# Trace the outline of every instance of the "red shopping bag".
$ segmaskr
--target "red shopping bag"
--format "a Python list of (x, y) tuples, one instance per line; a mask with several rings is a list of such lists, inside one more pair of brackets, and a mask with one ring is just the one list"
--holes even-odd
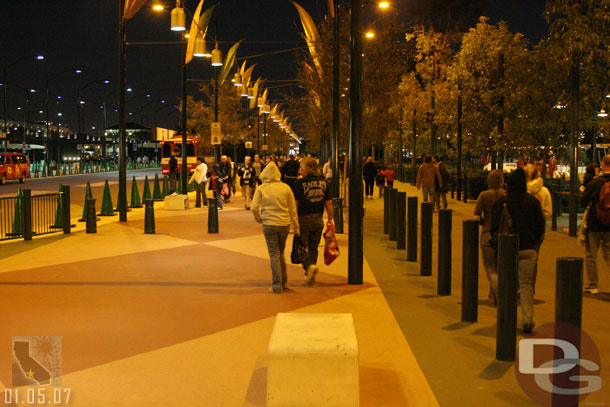
[(324, 233), (325, 244), (324, 255), (324, 261), (325, 265), (329, 265), (338, 257), (340, 253), (335, 235), (335, 230), (333, 224), (329, 222), (327, 225), (327, 229)]
[(229, 194), (229, 190), (228, 183), (224, 182), (223, 185), (221, 192), (221, 195), (226, 196), (230, 195)]

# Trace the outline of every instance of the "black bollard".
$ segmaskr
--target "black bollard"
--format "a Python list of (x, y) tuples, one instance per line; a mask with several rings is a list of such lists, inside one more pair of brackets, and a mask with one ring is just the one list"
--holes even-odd
[(145, 229), (144, 234), (155, 234), (155, 224), (154, 205), (154, 201), (151, 199), (145, 199)]
[(215, 190), (213, 198), (209, 200), (208, 209), (208, 233), (219, 233), (218, 214), (218, 207), (217, 209), (218, 203), (217, 193)]
[(437, 295), (442, 296), (451, 295), (451, 282), (452, 278), (451, 267), (452, 248), (451, 245), (452, 223), (452, 210), (439, 210), (439, 226), (438, 230), (439, 234), (438, 239), (438, 276)]
[(498, 280), (496, 354), (496, 360), (501, 361), (514, 361), (516, 357), (516, 347), (518, 303), (517, 295), (518, 291), (518, 263), (519, 237), (515, 234), (498, 235)]
[(467, 203), (468, 184), (468, 180), (466, 176), (467, 175), (464, 175), (463, 184), (463, 202), (466, 203)]
[(453, 176), (450, 178), (451, 182), (451, 199), (454, 199), (455, 195), (455, 179)]
[(567, 323), (573, 325), (578, 328), (581, 328), (582, 320), (582, 302), (583, 280), (583, 259), (574, 257), (559, 257), (556, 261), (556, 267), (557, 271), (556, 280), (556, 296), (555, 323)]
[(70, 185), (61, 185), (62, 199), (62, 209), (61, 207), (63, 218), (63, 234), (70, 234), (72, 225), (71, 226), (71, 222), (70, 199), (71, 201), (70, 192)]
[(461, 318), (462, 322), (476, 322), (478, 318), (478, 266), (479, 262), (478, 241), (479, 224), (477, 220), (463, 220), (463, 240), (462, 263), (462, 307)]
[(95, 204), (97, 199), (93, 198), (87, 198), (86, 201), (87, 209), (86, 214), (87, 212), (86, 227), (86, 233), (97, 233), (97, 217)]
[(391, 188), (389, 191), (389, 241), (396, 241), (396, 235), (397, 229), (396, 220), (396, 209), (397, 189)]
[(407, 198), (406, 196), (406, 192), (397, 192), (396, 209), (397, 215), (396, 240), (397, 250), (404, 250), (406, 247), (406, 202)]
[(384, 198), (384, 234), (389, 234), (389, 192), (390, 188), (388, 186), (384, 186), (383, 188)]
[[(555, 338), (561, 338), (568, 334), (569, 342), (577, 349), (577, 355), (581, 355), (582, 336), (574, 333), (567, 333), (582, 328), (582, 302), (583, 280), (583, 258), (561, 257), (556, 260), (557, 273), (556, 278)], [(570, 372), (570, 377), (563, 375), (554, 378), (553, 384), (559, 388), (570, 388), (573, 384), (572, 377), (578, 377), (582, 369), (577, 363)], [(558, 393), (552, 393), (552, 406), (577, 406), (579, 401), (578, 393), (567, 397)], [(554, 353), (554, 359), (559, 360), (566, 357), (563, 350), (555, 346)], [(571, 331), (570, 326), (576, 328)]]
[(433, 217), (433, 202), (421, 203), (421, 243), (420, 276), (432, 276), (432, 239)]
[(407, 242), (408, 246), (407, 251), (407, 261), (412, 262), (417, 262), (417, 253), (418, 237), (417, 233), (418, 211), (418, 197), (407, 197), (408, 207), (408, 231)]
[(343, 198), (332, 198), (335, 224), (335, 233), (340, 234), (344, 234), (343, 206)]

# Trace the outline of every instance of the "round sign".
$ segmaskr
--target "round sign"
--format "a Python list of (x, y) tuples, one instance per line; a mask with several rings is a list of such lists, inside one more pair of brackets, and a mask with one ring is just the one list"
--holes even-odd
[(583, 331), (570, 324), (564, 323), (550, 323), (542, 326), (535, 330), (533, 334), (519, 341), (518, 356), (515, 366), (516, 377), (523, 391), (532, 399), (543, 406), (556, 407), (571, 407), (576, 405), (590, 394), (601, 389), (601, 360), (599, 352), (592, 338)]

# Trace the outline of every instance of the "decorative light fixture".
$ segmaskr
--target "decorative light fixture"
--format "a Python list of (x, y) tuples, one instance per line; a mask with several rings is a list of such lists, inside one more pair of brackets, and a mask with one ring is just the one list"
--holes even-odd
[(253, 88), (249, 88), (248, 91), (248, 96), (247, 94), (248, 99), (254, 99), (255, 97), (254, 90)]
[(242, 86), (242, 83), (241, 76), (237, 71), (234, 76), (234, 77), (233, 81), (235, 86)]
[(249, 94), (250, 90), (247, 84), (242, 84), (240, 96), (249, 98)]
[(267, 114), (271, 113), (270, 112), (270, 106), (268, 104), (264, 104), (262, 108), (262, 113)]
[(195, 40), (194, 46), (194, 50), (193, 55), (196, 57), (205, 57), (209, 54), (206, 51), (206, 44), (204, 39), (202, 35), (198, 34)]
[(180, 0), (176, 0), (176, 7), (172, 10), (171, 15), (171, 31), (184, 31), (186, 28), (185, 20), (186, 22), (185, 12), (181, 5)]
[(389, 2), (385, 1), (381, 1), (380, 3), (379, 1), (378, 7), (381, 8), (388, 8), (389, 6)]
[(596, 115), (599, 117), (607, 117), (608, 115), (609, 114), (605, 111), (606, 110), (602, 108), (600, 112)]
[(211, 65), (214, 66), (222, 66), (222, 54), (221, 50), (216, 47), (212, 52), (212, 60)]
[(369, 30), (369, 31), (366, 32), (365, 35), (366, 38), (371, 39), (375, 37), (375, 33), (374, 32)]
[(258, 97), (257, 102), (257, 107), (262, 108), (263, 108), (265, 104), (265, 100), (261, 97)]

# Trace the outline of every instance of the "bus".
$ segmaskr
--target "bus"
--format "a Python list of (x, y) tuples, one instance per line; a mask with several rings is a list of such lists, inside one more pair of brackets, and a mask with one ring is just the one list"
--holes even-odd
[[(182, 135), (176, 135), (170, 139), (161, 142), (161, 154), (162, 174), (169, 174), (169, 161), (172, 153), (174, 153), (178, 161), (178, 171), (181, 172), (182, 168)], [(197, 165), (197, 147), (199, 140), (193, 137), (187, 137), (187, 146), (186, 150), (187, 154), (187, 167), (188, 173), (193, 173)]]

